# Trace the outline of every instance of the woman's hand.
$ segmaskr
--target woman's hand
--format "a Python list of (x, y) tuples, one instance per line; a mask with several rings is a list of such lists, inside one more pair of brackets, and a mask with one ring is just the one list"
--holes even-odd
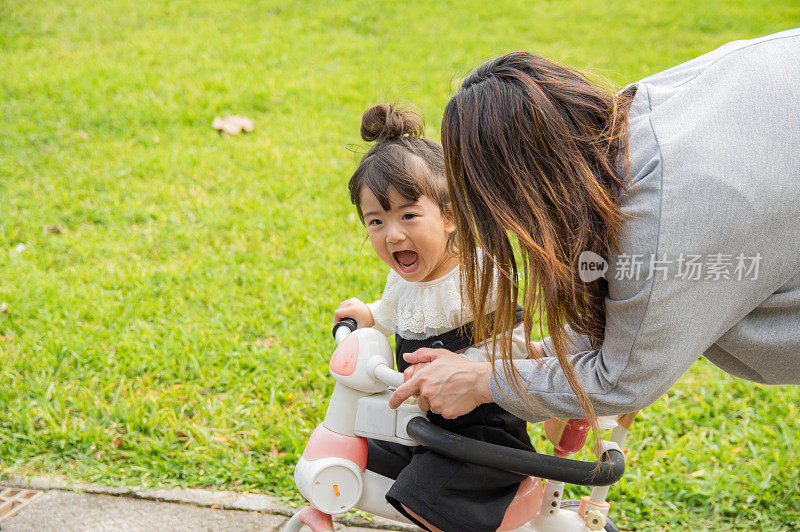
[(390, 408), (396, 408), (409, 397), (417, 395), (419, 408), (425, 411), (430, 410), (450, 419), (466, 414), (481, 404), (492, 402), (490, 387), (491, 364), (487, 362), (473, 362), (459, 355), (443, 349), (423, 348), (404, 355), (405, 360), (415, 365), (408, 368), (404, 374), (406, 380), (391, 396), (389, 402)]
[(334, 313), (334, 324), (345, 318), (351, 318), (356, 321), (358, 328), (367, 327), (371, 327), (375, 325), (374, 319), (371, 312), (365, 303), (356, 298), (352, 298), (342, 302)]

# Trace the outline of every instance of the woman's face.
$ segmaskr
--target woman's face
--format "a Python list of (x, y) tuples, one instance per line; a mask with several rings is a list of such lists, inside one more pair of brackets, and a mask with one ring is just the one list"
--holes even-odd
[(392, 188), (388, 192), (390, 210), (384, 210), (377, 197), (365, 186), (360, 193), (360, 206), (371, 243), (378, 256), (404, 279), (410, 282), (430, 281), (439, 278), (454, 268), (458, 263), (458, 256), (448, 249), (448, 238), (456, 228), (452, 220), (443, 216), (439, 206), (428, 197), (423, 195), (416, 201), (405, 198)]

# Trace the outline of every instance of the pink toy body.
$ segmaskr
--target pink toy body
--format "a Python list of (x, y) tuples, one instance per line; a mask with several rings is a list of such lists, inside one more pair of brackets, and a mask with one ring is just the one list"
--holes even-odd
[(554, 455), (565, 457), (575, 453), (583, 448), (586, 442), (588, 433), (591, 427), (588, 419), (571, 419), (567, 420), (557, 419), (545, 421), (545, 432), (548, 438), (554, 444)]
[(533, 519), (540, 508), (543, 497), (542, 483), (537, 478), (529, 477), (520, 483), (517, 493), (506, 511), (505, 515), (498, 530), (505, 531), (518, 529)]
[(358, 340), (355, 336), (349, 336), (334, 352), (329, 365), (329, 369), (333, 375), (348, 376), (352, 375), (355, 370), (357, 364), (359, 347)]
[(302, 457), (307, 460), (312, 461), (321, 458), (336, 457), (351, 461), (361, 470), (365, 472), (367, 457), (367, 443), (366, 438), (339, 434), (320, 424), (314, 431), (308, 441)]

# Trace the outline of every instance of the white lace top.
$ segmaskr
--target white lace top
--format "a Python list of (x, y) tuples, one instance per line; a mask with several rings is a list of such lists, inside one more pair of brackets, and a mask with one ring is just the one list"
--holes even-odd
[[(435, 280), (423, 282), (408, 282), (393, 270), (389, 271), (382, 298), (367, 305), (371, 312), (375, 321), (375, 328), (387, 336), (395, 333), (408, 340), (421, 340), (450, 331), (472, 321), (472, 315), (462, 293), (460, 279), (460, 267), (456, 266), (450, 272)], [(514, 358), (527, 358), (525, 346), (523, 325), (519, 323), (513, 331), (513, 345), (512, 354)], [(461, 354), (473, 360), (484, 361), (490, 358), (484, 343), (465, 349)]]

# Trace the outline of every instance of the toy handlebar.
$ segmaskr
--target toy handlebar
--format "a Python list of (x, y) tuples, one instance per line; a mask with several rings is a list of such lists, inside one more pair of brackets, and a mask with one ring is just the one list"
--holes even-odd
[[(344, 336), (353, 332), (357, 329), (357, 323), (354, 319), (350, 318), (344, 318), (336, 323), (333, 327), (332, 332), (333, 337), (338, 343), (342, 340)], [(346, 333), (342, 328), (348, 329)]]
[(422, 445), (443, 455), (457, 460), (520, 474), (550, 479), (575, 485), (590, 486), (607, 486), (616, 482), (622, 477), (625, 467), (625, 457), (619, 450), (609, 449), (604, 452), (599, 463), (580, 461), (497, 445), (461, 436), (436, 426), (424, 417), (415, 417), (409, 421), (406, 430), (408, 434)]

